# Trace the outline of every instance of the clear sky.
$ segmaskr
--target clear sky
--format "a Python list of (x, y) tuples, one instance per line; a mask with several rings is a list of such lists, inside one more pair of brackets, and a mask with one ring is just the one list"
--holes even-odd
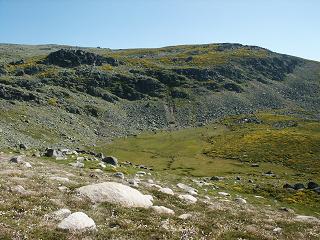
[(274, 51), (289, 54), (320, 61), (320, 0), (0, 0), (0, 43), (43, 44), (51, 43), (93, 47), (99, 46), (117, 49), (124, 48), (158, 47), (171, 45), (228, 42), (234, 42), (265, 47)]

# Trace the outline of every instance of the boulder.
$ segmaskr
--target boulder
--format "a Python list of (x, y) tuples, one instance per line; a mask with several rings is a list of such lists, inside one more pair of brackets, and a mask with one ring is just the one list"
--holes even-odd
[(84, 213), (82, 212), (75, 212), (64, 219), (58, 224), (58, 228), (61, 229), (72, 231), (81, 231), (92, 230), (96, 229), (96, 226), (94, 221)]
[(152, 206), (151, 209), (160, 214), (174, 215), (174, 211), (166, 207), (162, 206)]
[(107, 202), (120, 205), (124, 207), (135, 207), (148, 208), (152, 206), (153, 204), (149, 196), (144, 195), (136, 189), (130, 187), (119, 183), (113, 182), (104, 182), (102, 183), (94, 184), (81, 187), (76, 190), (80, 195), (88, 197), (93, 203), (100, 203)]
[(102, 161), (107, 164), (112, 164), (110, 165), (116, 166), (118, 165), (118, 161), (117, 158), (116, 158), (112, 156), (108, 156), (104, 158), (103, 157)]

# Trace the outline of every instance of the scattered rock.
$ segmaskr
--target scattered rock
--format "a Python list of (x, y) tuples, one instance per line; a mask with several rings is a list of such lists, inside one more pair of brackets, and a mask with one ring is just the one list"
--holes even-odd
[(255, 163), (253, 163), (252, 162), (251, 167), (259, 167), (259, 164)]
[(81, 231), (92, 230), (96, 229), (96, 226), (94, 221), (84, 213), (82, 212), (75, 212), (64, 219), (58, 224), (58, 227), (59, 229), (63, 229), (71, 231)]
[(286, 189), (293, 189), (293, 186), (287, 183), (283, 185), (283, 188)]
[(10, 161), (10, 162), (15, 163), (23, 163), (24, 161), (24, 156), (15, 156), (11, 158)]
[(307, 187), (309, 189), (314, 189), (319, 187), (319, 185), (317, 183), (313, 182), (308, 182)]
[(305, 187), (303, 183), (297, 183), (293, 185), (293, 188), (296, 190), (305, 189)]
[(44, 155), (48, 157), (56, 157), (54, 158), (58, 157), (62, 157), (62, 152), (59, 151), (51, 148), (47, 148), (49, 149), (46, 149), (46, 151)]
[(219, 195), (226, 196), (230, 196), (230, 194), (225, 192), (218, 192)]
[(173, 210), (163, 206), (152, 206), (151, 209), (160, 214), (163, 214), (174, 215), (174, 211)]
[(106, 169), (106, 165), (104, 163), (100, 162), (99, 165), (100, 167), (104, 169), (105, 167)]
[(212, 176), (210, 180), (217, 181), (225, 180), (224, 179), (224, 177), (214, 176), (213, 177)]
[(178, 217), (180, 219), (186, 220), (192, 217), (192, 215), (190, 214), (183, 214)]
[(192, 204), (197, 202), (197, 198), (194, 197), (194, 196), (187, 194), (183, 195), (179, 195), (178, 198), (188, 203), (191, 203)]
[(135, 174), (138, 176), (142, 176), (146, 175), (146, 172), (142, 171), (139, 171)]
[(139, 181), (136, 179), (130, 179), (129, 178), (128, 183), (134, 187), (138, 187), (138, 185)]
[(172, 189), (168, 188), (161, 188), (157, 191), (170, 195), (174, 195), (174, 193)]
[(27, 150), (27, 146), (26, 145), (21, 143), (20, 145), (19, 143), (19, 148), (22, 150)]
[(312, 189), (313, 191), (319, 194), (320, 194), (320, 187), (319, 187)]
[(282, 207), (278, 209), (281, 211), (286, 211), (284, 212), (294, 213), (294, 210), (291, 209), (286, 207)]
[(17, 194), (25, 195), (29, 195), (29, 191), (25, 190), (25, 188), (23, 186), (19, 185), (15, 186), (14, 186), (10, 188), (10, 191)]
[(178, 183), (177, 186), (181, 189), (187, 192), (192, 195), (196, 195), (198, 194), (196, 189), (193, 188), (189, 186), (182, 183)]
[(117, 158), (116, 158), (112, 156), (108, 156), (104, 158), (103, 157), (102, 161), (107, 164), (114, 165), (112, 166), (116, 166), (118, 165), (118, 161)]
[(69, 178), (56, 176), (52, 176), (48, 178), (50, 179), (50, 180), (62, 182), (67, 183), (65, 182), (70, 182)]
[(48, 219), (51, 219), (56, 221), (60, 221), (66, 218), (71, 215), (71, 211), (68, 209), (64, 209), (66, 208), (62, 209), (61, 209), (51, 213), (45, 216), (47, 220)]
[(121, 172), (117, 172), (113, 174), (113, 176), (118, 178), (123, 179), (125, 178), (125, 175)]
[(241, 198), (235, 198), (235, 200), (234, 201), (239, 204), (246, 204), (247, 202), (245, 199)]
[(273, 233), (278, 234), (282, 232), (282, 228), (278, 227), (273, 229)]
[(302, 222), (320, 222), (318, 218), (312, 216), (298, 215), (294, 218), (294, 220)]
[(69, 190), (69, 188), (65, 186), (60, 186), (58, 187), (59, 191), (64, 192), (68, 192)]
[(32, 168), (32, 165), (28, 162), (24, 162), (24, 166), (27, 168)]
[(84, 163), (78, 162), (78, 161), (74, 163), (70, 163), (68, 164), (76, 168), (84, 168)]
[(107, 202), (111, 203), (118, 204), (125, 207), (137, 207), (148, 208), (153, 205), (153, 204), (149, 197), (143, 194), (137, 190), (125, 185), (119, 183), (113, 182), (106, 182), (102, 183), (88, 185), (77, 189), (78, 193), (89, 198), (92, 202), (97, 203)]

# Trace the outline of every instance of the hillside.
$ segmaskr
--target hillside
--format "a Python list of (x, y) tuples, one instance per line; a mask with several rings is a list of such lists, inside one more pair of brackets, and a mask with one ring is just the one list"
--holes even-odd
[(320, 239), (320, 161), (320, 63), (277, 53), (259, 47), (236, 44), (214, 44), (166, 47), (158, 49), (136, 49), (118, 50), (50, 45), (33, 46), (0, 44), (0, 239), (93, 239), (176, 239), (185, 240), (198, 239), (237, 240)]
[(2, 136), (0, 145), (4, 147), (14, 146), (20, 143), (39, 147), (58, 146), (82, 146), (95, 144), (100, 140), (107, 141), (119, 136), (132, 135), (145, 131), (164, 129), (177, 129), (182, 127), (199, 126), (233, 114), (250, 113), (260, 110), (281, 109), (286, 114), (295, 114), (317, 118), (319, 113), (319, 79), (320, 67), (319, 63), (277, 53), (258, 47), (235, 44), (218, 44), (179, 46), (154, 49), (113, 50), (98, 48), (78, 48), (67, 46), (50, 45), (32, 46), (1, 44), (0, 49), (0, 99), (1, 115), (0, 126)]

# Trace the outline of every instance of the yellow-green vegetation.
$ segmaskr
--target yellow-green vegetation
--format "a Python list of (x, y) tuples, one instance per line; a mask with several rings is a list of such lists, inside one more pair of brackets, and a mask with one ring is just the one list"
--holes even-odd
[(207, 67), (226, 63), (232, 59), (251, 57), (252, 58), (264, 58), (268, 56), (268, 52), (266, 50), (260, 49), (255, 50), (249, 49), (245, 46), (240, 48), (223, 51), (218, 51), (218, 45), (213, 44), (211, 45), (193, 45), (191, 46), (187, 45), (175, 47), (169, 47), (157, 49), (135, 49), (118, 51), (110, 56), (112, 56), (120, 59), (132, 65), (150, 68), (155, 68), (161, 66), (169, 67), (173, 65), (181, 67), (191, 67), (195, 66), (200, 67)]
[(303, 170), (305, 172), (311, 172), (318, 173), (320, 169), (320, 123), (317, 121), (303, 120), (287, 116), (278, 116), (267, 114), (258, 114), (257, 116), (261, 123), (248, 123), (238, 124), (237, 121), (240, 118), (231, 118), (225, 121), (231, 131), (218, 137), (212, 137), (209, 139), (211, 146), (204, 151), (208, 156), (215, 157), (220, 157), (228, 159), (237, 159), (241, 161), (256, 162), (267, 162), (279, 164), (287, 166), (291, 168)]

